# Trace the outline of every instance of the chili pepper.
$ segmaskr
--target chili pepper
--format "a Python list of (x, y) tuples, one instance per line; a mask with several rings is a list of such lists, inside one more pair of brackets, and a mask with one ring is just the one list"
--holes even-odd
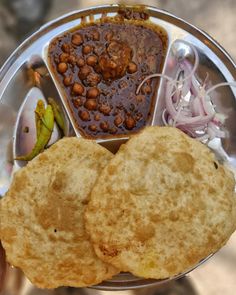
[(49, 104), (53, 107), (52, 108), (54, 114), (55, 120), (58, 125), (65, 135), (65, 124), (61, 109), (60, 108), (59, 106), (53, 98), (49, 97), (48, 100)]
[(51, 105), (48, 105), (43, 116), (41, 120), (42, 121), (42, 125), (40, 131), (40, 133), (38, 137), (34, 147), (30, 153), (24, 156), (20, 156), (16, 157), (16, 160), (29, 161), (31, 160), (39, 154), (44, 148), (48, 142), (51, 136), (53, 130), (54, 124), (54, 116), (53, 111)]
[(45, 106), (43, 101), (41, 100), (39, 100), (36, 107), (35, 112), (35, 118), (36, 130), (37, 140), (39, 136), (41, 131), (42, 123), (42, 119), (45, 112)]

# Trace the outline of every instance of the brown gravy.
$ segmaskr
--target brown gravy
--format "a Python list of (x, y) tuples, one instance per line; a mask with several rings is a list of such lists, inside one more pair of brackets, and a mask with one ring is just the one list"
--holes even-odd
[(148, 75), (161, 71), (166, 48), (167, 38), (163, 33), (155, 30), (150, 26), (143, 25), (142, 23), (108, 22), (85, 25), (56, 38), (52, 41), (49, 47), (49, 62), (55, 76), (62, 86), (74, 119), (81, 134), (86, 137), (93, 138), (101, 138), (134, 132), (145, 126), (150, 119), (153, 106), (153, 101), (157, 88), (157, 80), (151, 80), (144, 84), (139, 95), (134, 94), (140, 82)]

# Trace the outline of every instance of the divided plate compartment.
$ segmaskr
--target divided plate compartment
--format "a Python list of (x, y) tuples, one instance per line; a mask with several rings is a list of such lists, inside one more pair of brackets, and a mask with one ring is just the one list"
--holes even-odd
[[(15, 156), (30, 151), (35, 141), (35, 133), (34, 110), (38, 99), (42, 99), (46, 102), (48, 97), (52, 97), (62, 106), (66, 125), (66, 136), (81, 136), (75, 127), (61, 87), (50, 70), (47, 51), (51, 40), (67, 31), (79, 26), (81, 22), (98, 20), (105, 15), (113, 18), (121, 7), (117, 5), (106, 5), (73, 12), (55, 20), (45, 25), (37, 32), (28, 39), (12, 54), (0, 71), (0, 193), (0, 197), (6, 192), (10, 184), (13, 172), (22, 167), (23, 163), (19, 161), (14, 161)], [(197, 49), (200, 59), (197, 75), (199, 81), (204, 81), (207, 72), (212, 85), (222, 82), (231, 82), (236, 79), (236, 66), (230, 57), (212, 38), (202, 31), (166, 12), (152, 7), (142, 6), (150, 16), (149, 20), (166, 31), (168, 38), (168, 46), (162, 72), (169, 76), (174, 77), (174, 66), (179, 58), (188, 58), (190, 62), (194, 64), (194, 55), (189, 47), (177, 40), (184, 40), (192, 44)], [(230, 136), (223, 140), (215, 139), (207, 145), (215, 151), (219, 158), (229, 164), (233, 170), (236, 166), (236, 126), (234, 122), (236, 115), (236, 89), (229, 87), (218, 88), (214, 96), (214, 102), (217, 110), (227, 116), (225, 126)], [(92, 288), (104, 290), (121, 290), (132, 289), (163, 284), (171, 280), (179, 278), (200, 265), (212, 255), (210, 255), (189, 270), (174, 277), (161, 280), (144, 279), (136, 277), (128, 273), (122, 273)], [(155, 99), (155, 104), (149, 125), (163, 125), (161, 115), (164, 108), (164, 102), (165, 80), (159, 78), (159, 84)], [(97, 139), (98, 142), (113, 152), (117, 151), (120, 145), (127, 140), (128, 136), (116, 138)], [(41, 84), (40, 88), (34, 86), (29, 77), (29, 68), (41, 74)], [(55, 126), (50, 145), (61, 137), (60, 130)], [(28, 133), (23, 132), (25, 124), (30, 128)], [(133, 10), (131, 5), (125, 7)]]

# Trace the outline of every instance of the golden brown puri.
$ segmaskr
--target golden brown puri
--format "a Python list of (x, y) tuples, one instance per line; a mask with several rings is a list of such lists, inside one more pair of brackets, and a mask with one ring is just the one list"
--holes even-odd
[(225, 244), (236, 227), (236, 201), (234, 193), (235, 182), (232, 173), (216, 161), (212, 152), (205, 146), (199, 142), (190, 138), (179, 130), (171, 127), (148, 127), (138, 134), (132, 137), (119, 151), (102, 172), (91, 194), (91, 199), (85, 211), (86, 229), (90, 235), (97, 255), (106, 262), (110, 263), (122, 271), (128, 271), (138, 276), (159, 279), (176, 275), (187, 270), (211, 253), (216, 251)]
[(84, 228), (83, 213), (89, 199), (89, 194), (98, 176), (113, 156), (109, 151), (92, 141), (74, 138), (64, 138), (38, 156), (15, 174), (10, 189), (0, 203), (1, 224), (0, 237), (7, 256), (7, 260), (13, 265), (21, 268), (34, 285), (44, 288), (55, 288), (59, 286), (74, 286), (78, 287), (87, 286), (99, 283), (117, 273), (115, 268), (97, 258)]

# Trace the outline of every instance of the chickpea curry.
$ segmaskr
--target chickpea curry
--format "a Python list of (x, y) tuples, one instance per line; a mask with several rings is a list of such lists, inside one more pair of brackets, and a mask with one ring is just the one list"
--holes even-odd
[(141, 22), (120, 22), (108, 21), (84, 25), (66, 33), (54, 39), (49, 46), (49, 61), (54, 75), (62, 87), (68, 104), (79, 131), (84, 137), (95, 138), (104, 138), (113, 135), (124, 135), (131, 132), (135, 132), (147, 125), (151, 118), (158, 81), (148, 81), (142, 86), (140, 94), (136, 94), (137, 87), (146, 76), (161, 71), (166, 48), (167, 38), (164, 32), (156, 30), (151, 26), (146, 25), (144, 20)]

